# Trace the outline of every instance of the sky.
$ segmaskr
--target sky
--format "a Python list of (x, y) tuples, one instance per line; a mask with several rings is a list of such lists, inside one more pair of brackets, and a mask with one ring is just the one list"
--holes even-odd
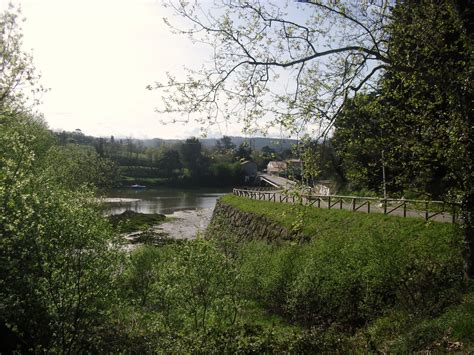
[[(167, 71), (175, 74), (182, 72), (183, 66), (201, 65), (209, 56), (209, 48), (193, 44), (185, 37), (172, 34), (164, 22), (163, 17), (173, 20), (173, 15), (162, 5), (160, 0), (12, 0), (13, 5), (20, 5), (22, 13), (26, 20), (22, 25), (23, 41), (23, 50), (32, 53), (34, 64), (42, 76), (41, 84), (50, 90), (44, 94), (39, 109), (51, 129), (72, 131), (79, 128), (87, 135), (144, 138), (184, 138), (199, 134), (199, 126), (195, 124), (173, 124), (163, 125), (160, 121), (167, 118), (154, 112), (160, 98), (159, 92), (146, 90), (146, 85), (165, 80)], [(232, 124), (226, 127), (215, 127), (208, 132), (208, 136), (217, 137), (224, 135), (241, 135), (241, 127)], [(6, 7), (8, 0), (0, 0), (0, 9)]]

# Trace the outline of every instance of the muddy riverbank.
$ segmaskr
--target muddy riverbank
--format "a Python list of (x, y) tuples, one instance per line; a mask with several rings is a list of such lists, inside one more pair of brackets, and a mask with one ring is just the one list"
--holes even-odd
[(157, 226), (153, 229), (158, 233), (163, 233), (169, 237), (175, 239), (194, 239), (198, 235), (204, 232), (209, 224), (214, 208), (198, 208), (194, 210), (175, 211), (174, 213), (166, 215), (169, 219)]

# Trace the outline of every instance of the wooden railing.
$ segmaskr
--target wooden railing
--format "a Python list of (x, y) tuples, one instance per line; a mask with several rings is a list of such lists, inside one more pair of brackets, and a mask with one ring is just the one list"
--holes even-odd
[(332, 209), (336, 208), (354, 211), (363, 211), (369, 213), (382, 213), (386, 215), (392, 214), (407, 217), (422, 217), (427, 221), (433, 219), (454, 223), (458, 222), (459, 218), (459, 204), (440, 201), (397, 199), (352, 196), (326, 195), (300, 194), (283, 190), (270, 190), (267, 188), (233, 188), (233, 194), (239, 196), (257, 200), (306, 205), (315, 207)]

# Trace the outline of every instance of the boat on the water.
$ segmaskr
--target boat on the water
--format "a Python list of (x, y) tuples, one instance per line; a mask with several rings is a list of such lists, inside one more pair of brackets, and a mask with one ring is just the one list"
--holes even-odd
[(146, 186), (137, 184), (134, 184), (130, 186), (131, 188), (138, 189), (146, 188)]

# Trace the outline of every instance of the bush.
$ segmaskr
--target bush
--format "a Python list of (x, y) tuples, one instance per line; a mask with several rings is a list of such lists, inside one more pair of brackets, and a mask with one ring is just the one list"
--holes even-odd
[(345, 324), (356, 326), (381, 315), (389, 307), (401, 307), (411, 314), (435, 314), (451, 303), (459, 296), (463, 278), (462, 241), (460, 236), (454, 237), (448, 234), (430, 235), (402, 235), (387, 231), (385, 234), (369, 232), (357, 236), (344, 234), (338, 237), (316, 239), (305, 251), (305, 262), (293, 285), (289, 305), (292, 313), (306, 321), (319, 318), (334, 319)]
[(471, 290), (465, 294), (461, 303), (452, 305), (436, 317), (413, 316), (402, 310), (393, 310), (372, 322), (365, 328), (359, 331), (352, 340), (354, 344), (371, 352), (396, 353), (405, 353), (415, 351), (463, 351), (468, 352), (474, 344), (474, 294)]
[(72, 191), (55, 183), (57, 178), (53, 170), (45, 169), (42, 163), (47, 160), (52, 148), (47, 144), (49, 132), (39, 122), (27, 117), (15, 117), (8, 121), (2, 121), (0, 126), (0, 207), (0, 328), (5, 329), (16, 338), (17, 343), (12, 345), (15, 349), (0, 349), (4, 351), (79, 352), (87, 349), (91, 350), (106, 321), (109, 304), (115, 297), (114, 277), (119, 256), (115, 249), (110, 226), (101, 215), (98, 205), (94, 204), (93, 194), (79, 187)]
[(243, 210), (267, 217), (286, 226), (291, 226), (293, 214), (287, 212), (300, 208), (305, 218), (302, 232), (312, 237), (310, 244), (294, 245), (290, 244), (268, 245), (263, 242), (249, 242), (241, 247), (240, 269), (246, 294), (263, 303), (268, 309), (283, 311), (290, 318), (309, 325), (339, 323), (349, 328), (355, 328), (382, 315), (390, 308), (399, 308), (414, 316), (423, 315), (429, 316), (437, 314), (444, 308), (457, 300), (462, 292), (463, 279), (462, 236), (457, 226), (436, 222), (427, 223), (419, 219), (357, 213), (347, 211), (331, 210), (247, 200), (233, 196), (226, 196), (223, 201)]
[(249, 299), (254, 299), (264, 304), (267, 308), (280, 313), (284, 312), (284, 307), (293, 282), (299, 270), (300, 252), (301, 248), (294, 245), (273, 245), (260, 242), (250, 242), (242, 247), (240, 257), (240, 267), (239, 271), (241, 279), (241, 286), (243, 295)]
[(236, 285), (237, 275), (231, 261), (215, 247), (211, 241), (197, 240), (177, 245), (168, 245), (161, 247), (143, 247), (132, 253), (126, 270), (123, 276), (122, 291), (132, 303), (154, 313), (153, 317), (156, 326), (161, 329), (173, 329), (177, 331), (206, 329), (214, 327), (225, 327), (235, 323), (240, 307)]

